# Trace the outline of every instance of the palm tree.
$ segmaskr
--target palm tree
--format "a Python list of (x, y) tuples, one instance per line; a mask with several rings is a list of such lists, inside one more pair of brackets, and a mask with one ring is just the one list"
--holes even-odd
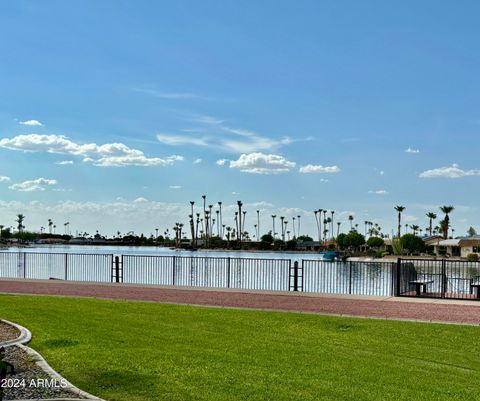
[[(191, 209), (190, 226), (191, 230), (192, 244), (191, 242), (192, 247), (195, 247), (196, 245), (195, 226), (194, 215), (194, 206), (195, 202), (194, 201), (190, 201)], [(158, 234), (157, 237), (158, 239)]]
[(48, 219), (48, 221), (49, 233), (52, 234), (52, 231), (53, 223), (52, 219)]
[(241, 243), (242, 239), (242, 206), (243, 204), (241, 200), (237, 201), (238, 208), (238, 212), (239, 222), (237, 230), (238, 241)]
[(317, 210), (314, 211), (314, 212), (317, 228), (318, 235), (319, 241), (319, 245), (321, 242), (321, 232), (320, 225), (319, 221), (318, 214), (321, 209)]
[(18, 232), (21, 233), (25, 227), (24, 228), (23, 222), (25, 218), (26, 217), (22, 214), (17, 214), (17, 218), (16, 222), (18, 223), (17, 229), (18, 227)]
[(448, 237), (449, 217), (449, 213), (451, 213), (454, 209), (454, 207), (452, 206), (444, 206), (440, 207), (440, 209), (445, 215), (444, 220), (443, 231), (443, 235), (444, 239), (447, 239)]
[(413, 231), (413, 235), (416, 235), (417, 231), (421, 228), (417, 225), (412, 225), (411, 227)]
[(334, 213), (336, 212), (332, 211), (331, 212), (331, 234), (333, 238), (334, 235)]
[(429, 219), (429, 235), (432, 236), (432, 221), (437, 218), (437, 215), (433, 212), (430, 212), (426, 213), (426, 215)]
[(401, 234), (401, 214), (405, 209), (405, 207), (403, 206), (397, 206), (393, 208), (398, 212), (398, 228), (397, 237), (400, 238)]
[(221, 232), (220, 236), (223, 240), (224, 234), (224, 227), (223, 223), (222, 208), (222, 202), (220, 201), (218, 202), (219, 208), (219, 216), (220, 220)]
[(350, 231), (353, 231), (353, 224), (354, 216), (352, 215), (350, 215), (349, 214), (348, 219), (350, 222), (350, 229), (351, 227)]
[(272, 226), (273, 230), (272, 233), (274, 239), (275, 237), (275, 221), (276, 215), (272, 215), (273, 224)]
[(340, 230), (341, 222), (337, 222), (337, 238), (339, 235)]
[(259, 241), (260, 235), (260, 210), (256, 210), (257, 216), (257, 241)]
[(0, 225), (0, 240), (2, 237), (2, 233), (4, 226), (5, 225)]
[(300, 226), (301, 228), (300, 222), (301, 216), (299, 215), (297, 216), (298, 220), (298, 225), (297, 236), (300, 236)]
[(281, 224), (281, 233), (282, 241), (285, 241), (285, 237), (284, 222), (285, 217), (284, 216), (280, 216)]

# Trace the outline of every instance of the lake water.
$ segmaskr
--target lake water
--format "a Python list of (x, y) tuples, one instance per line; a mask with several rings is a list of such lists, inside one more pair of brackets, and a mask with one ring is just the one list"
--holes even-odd
[[(390, 263), (372, 262), (334, 262), (323, 260), (321, 253), (312, 253), (224, 251), (195, 251), (178, 250), (161, 247), (121, 247), (109, 246), (43, 245), (28, 247), (3, 249), (0, 253), (0, 277), (105, 282), (117, 281), (117, 275), (120, 282), (138, 284), (167, 285), (224, 288), (287, 291), (292, 290), (294, 283), (294, 262), (298, 261), (299, 269), (297, 279), (299, 290), (306, 292), (375, 295), (392, 295), (392, 269)], [(121, 256), (118, 272), (115, 266), (114, 256)]]

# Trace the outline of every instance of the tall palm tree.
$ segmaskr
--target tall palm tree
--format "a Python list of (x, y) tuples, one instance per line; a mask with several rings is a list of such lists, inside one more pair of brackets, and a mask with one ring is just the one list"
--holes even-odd
[(320, 228), (318, 215), (319, 211), (317, 210), (315, 210), (314, 212), (317, 228), (317, 230), (319, 242), (320, 245), (321, 239), (321, 233)]
[(318, 209), (319, 216), (318, 220), (319, 228), (319, 236), (320, 240), (319, 240), (321, 243), (322, 229), (322, 215), (323, 209), (319, 208), (321, 209)]
[(237, 234), (239, 242), (241, 243), (242, 239), (242, 206), (243, 204), (241, 200), (237, 201), (238, 209), (239, 225), (237, 231), (238, 234)]
[(421, 228), (417, 225), (412, 225), (411, 227), (413, 231), (413, 235), (416, 235), (418, 230)]
[(437, 218), (437, 215), (433, 212), (430, 212), (426, 213), (426, 215), (429, 219), (429, 235), (432, 236), (432, 221)]
[(0, 240), (2, 237), (2, 233), (4, 226), (5, 225), (0, 225)]
[(301, 225), (300, 222), (301, 216), (299, 215), (297, 216), (298, 220), (298, 225), (297, 236), (300, 236), (300, 229)]
[(405, 207), (403, 206), (397, 206), (393, 208), (398, 212), (398, 228), (397, 237), (400, 238), (401, 234), (401, 214), (405, 209)]
[(23, 232), (23, 230), (25, 227), (23, 224), (25, 217), (23, 214), (17, 214), (17, 218), (16, 222), (18, 223), (17, 229), (18, 228), (19, 233)]
[(281, 224), (281, 233), (282, 241), (285, 241), (285, 236), (284, 221), (285, 217), (284, 216), (280, 216)]
[(340, 230), (341, 222), (337, 222), (337, 238), (339, 235)]
[(271, 215), (273, 221), (272, 228), (273, 229), (272, 234), (273, 238), (275, 238), (275, 221), (276, 215)]
[(449, 220), (450, 220), (449, 215), (454, 209), (454, 207), (452, 206), (443, 206), (439, 208), (445, 215), (444, 220), (443, 231), (443, 235), (444, 239), (447, 239), (448, 238), (448, 234)]
[(219, 216), (220, 220), (221, 232), (220, 236), (223, 240), (224, 234), (224, 227), (223, 223), (222, 208), (222, 202), (220, 201), (218, 202), (219, 208)]
[(257, 216), (257, 241), (261, 240), (260, 239), (260, 210), (256, 210)]
[[(195, 247), (196, 245), (195, 226), (194, 215), (194, 206), (195, 202), (194, 201), (190, 201), (191, 209), (190, 225), (191, 231), (192, 243), (192, 247)], [(158, 239), (158, 234), (157, 237)]]
[(348, 219), (350, 222), (350, 231), (354, 230), (353, 229), (353, 223), (354, 217), (353, 215), (349, 215), (348, 218)]
[(52, 219), (48, 219), (48, 221), (49, 233), (52, 234), (52, 231), (53, 223)]
[(334, 235), (334, 213), (335, 213), (332, 209), (331, 214), (331, 234), (333, 238)]
[(293, 234), (293, 239), (296, 239), (296, 235), (295, 222), (296, 218), (294, 217), (292, 217)]

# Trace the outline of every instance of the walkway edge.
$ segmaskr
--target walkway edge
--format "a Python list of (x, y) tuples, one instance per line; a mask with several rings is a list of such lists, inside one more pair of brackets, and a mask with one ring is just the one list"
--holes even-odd
[[(64, 389), (68, 390), (80, 397), (85, 397), (82, 399), (86, 399), (98, 401), (106, 401), (102, 399), (84, 391), (75, 386), (53, 369), (39, 353), (25, 344), (31, 341), (32, 335), (30, 331), (24, 327), (12, 322), (5, 320), (0, 320), (0, 321), (13, 326), (21, 332), (20, 336), (15, 340), (0, 343), (0, 346), (17, 346), (26, 352), (43, 371), (49, 375), (52, 379), (56, 379), (58, 381), (62, 381), (65, 385)], [(75, 401), (75, 398), (68, 398), (69, 401)], [(63, 399), (55, 399), (55, 401), (60, 401)], [(42, 401), (47, 401), (49, 400), (42, 399)], [(33, 399), (28, 401), (34, 401)]]

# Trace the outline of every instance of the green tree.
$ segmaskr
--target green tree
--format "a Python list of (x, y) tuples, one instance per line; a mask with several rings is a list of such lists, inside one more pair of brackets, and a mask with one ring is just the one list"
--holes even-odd
[(346, 234), (345, 241), (346, 247), (352, 249), (356, 249), (365, 244), (365, 237), (361, 234), (354, 230)]
[(429, 235), (432, 236), (432, 224), (433, 220), (437, 218), (437, 216), (436, 214), (432, 212), (428, 212), (426, 215), (429, 219)]
[(472, 237), (476, 235), (477, 235), (477, 234), (476, 230), (472, 227), (470, 227), (467, 232), (468, 236)]
[(336, 242), (339, 249), (346, 249), (347, 247), (347, 243), (346, 239), (347, 235), (348, 234), (342, 233), (337, 236)]
[(400, 241), (403, 248), (408, 254), (419, 253), (424, 252), (425, 250), (425, 244), (423, 240), (419, 237), (413, 234), (405, 234), (401, 237)]
[(378, 237), (370, 237), (367, 241), (367, 245), (371, 248), (377, 249), (383, 246), (384, 245), (384, 241), (382, 238)]
[(299, 242), (306, 241), (313, 241), (313, 238), (307, 235), (302, 235), (297, 238), (297, 239)]
[(401, 214), (405, 209), (405, 207), (403, 206), (397, 206), (393, 208), (398, 212), (398, 226), (397, 237), (400, 238), (401, 234)]
[(443, 238), (446, 239), (448, 238), (448, 234), (449, 222), (450, 218), (449, 217), (449, 213), (451, 213), (454, 209), (454, 207), (452, 206), (443, 206), (439, 208), (445, 215), (443, 222)]

